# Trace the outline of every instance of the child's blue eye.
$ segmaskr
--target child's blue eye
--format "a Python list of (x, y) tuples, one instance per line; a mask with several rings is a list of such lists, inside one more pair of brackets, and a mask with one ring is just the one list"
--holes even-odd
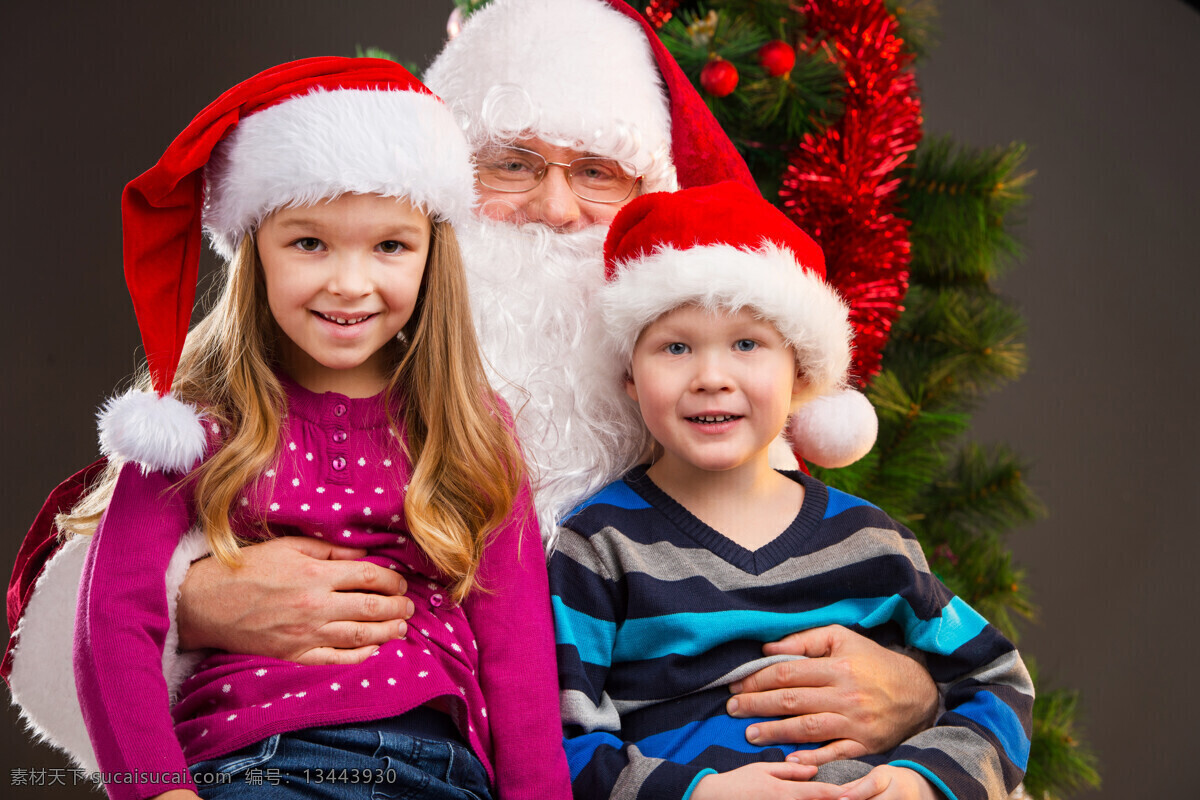
[(756, 349), (759, 345), (754, 340), (748, 339), (742, 339), (735, 342), (735, 349), (741, 352), (750, 352)]
[(379, 250), (385, 254), (396, 254), (406, 249), (405, 245), (401, 242), (394, 240), (387, 240), (382, 242), (378, 246)]
[(667, 344), (664, 350), (672, 355), (681, 355), (688, 352), (688, 346), (679, 342)]

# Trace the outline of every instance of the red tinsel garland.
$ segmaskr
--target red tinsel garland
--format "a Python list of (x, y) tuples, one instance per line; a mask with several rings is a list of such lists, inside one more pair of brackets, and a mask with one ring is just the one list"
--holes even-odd
[(679, 4), (680, 0), (651, 0), (643, 9), (642, 14), (656, 29), (660, 29), (670, 20)]
[(820, 243), (826, 255), (828, 277), (848, 301), (855, 333), (854, 375), (863, 386), (879, 371), (882, 352), (907, 290), (910, 258), (909, 222), (896, 213), (899, 170), (922, 136), (921, 110), (911, 66), (912, 56), (904, 52), (896, 21), (881, 0), (807, 0), (797, 10), (805, 17), (808, 38), (799, 46), (805, 50), (821, 46), (844, 67), (847, 85), (843, 117), (820, 133), (805, 135), (792, 155), (780, 194), (785, 211)]

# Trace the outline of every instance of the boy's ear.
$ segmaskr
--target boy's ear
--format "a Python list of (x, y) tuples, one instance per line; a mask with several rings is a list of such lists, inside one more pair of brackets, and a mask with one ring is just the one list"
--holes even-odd
[(798, 365), (794, 377), (792, 393), (792, 412), (811, 399), (811, 384)]

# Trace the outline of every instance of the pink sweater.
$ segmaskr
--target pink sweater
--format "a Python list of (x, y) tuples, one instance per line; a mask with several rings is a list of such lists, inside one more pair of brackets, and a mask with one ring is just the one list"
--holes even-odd
[[(403, 506), (410, 468), (387, 427), (383, 398), (352, 399), (333, 393), (316, 395), (286, 380), (289, 407), (279, 461), (248, 489), (233, 519), (235, 530), (248, 536), (277, 535), (306, 535), (370, 550), (367, 559), (403, 573), (416, 609), (405, 639), (389, 643), (360, 665), (302, 666), (279, 660), (214, 651), (182, 686), (180, 700), (171, 711), (160, 664), (168, 622), (163, 576), (172, 551), (193, 520), (189, 493), (171, 487), (179, 476), (143, 475), (137, 465), (126, 466), (89, 552), (80, 591), (75, 650), (76, 681), (85, 719), (102, 773), (135, 774), (137, 783), (111, 783), (107, 788), (113, 800), (140, 800), (171, 788), (195, 788), (175, 776), (189, 764), (228, 753), (276, 733), (395, 716), (424, 703), (446, 711), (487, 768), (502, 799), (571, 797), (561, 738), (553, 633), (542, 545), (531, 509), (513, 514), (491, 540), (478, 573), (485, 591), (474, 591), (460, 607), (452, 602), (441, 576), (406, 534)], [(517, 506), (529, 509), (527, 488)]]

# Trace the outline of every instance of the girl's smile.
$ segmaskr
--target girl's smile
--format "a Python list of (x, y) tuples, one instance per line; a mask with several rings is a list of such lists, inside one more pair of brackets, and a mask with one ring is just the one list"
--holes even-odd
[(343, 315), (314, 311), (313, 313), (325, 320), (336, 324), (342, 327), (355, 325), (365, 321), (375, 315), (371, 314), (355, 317), (348, 314)]
[(257, 242), (271, 313), (283, 335), (279, 350), (281, 364), (293, 379), (313, 392), (335, 391), (352, 397), (369, 396), (381, 391), (386, 382), (388, 356), (384, 348), (410, 320), (419, 293), (428, 253), (431, 225), (428, 217), (407, 201), (373, 195), (345, 194), (334, 200), (304, 207), (281, 209), (265, 219), (258, 232)]

